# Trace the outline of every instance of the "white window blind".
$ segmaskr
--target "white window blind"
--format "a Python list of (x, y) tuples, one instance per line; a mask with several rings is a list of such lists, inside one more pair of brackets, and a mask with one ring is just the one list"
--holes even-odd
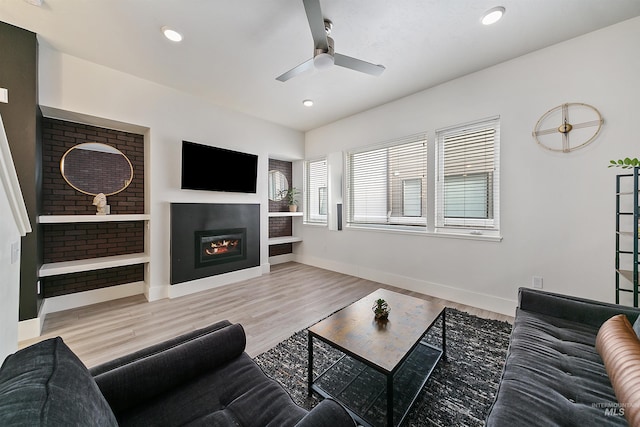
[(305, 222), (310, 223), (327, 224), (327, 162), (325, 158), (320, 160), (308, 161), (305, 164), (305, 181), (304, 202)]
[(436, 205), (437, 215), (436, 227), (452, 227), (484, 229), (499, 229), (499, 117), (436, 131), (438, 162), (438, 178)]
[(427, 223), (426, 216), (426, 185), (427, 143), (425, 134), (405, 138), (380, 146), (347, 152), (346, 160), (347, 193), (346, 214), (347, 224), (404, 225), (425, 227)]

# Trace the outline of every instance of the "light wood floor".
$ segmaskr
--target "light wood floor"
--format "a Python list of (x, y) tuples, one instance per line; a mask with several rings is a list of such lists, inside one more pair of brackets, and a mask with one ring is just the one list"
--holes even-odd
[(366, 280), (296, 263), (288, 263), (273, 266), (270, 274), (223, 287), (178, 298), (148, 302), (140, 295), (46, 315), (42, 337), (21, 342), (20, 347), (59, 335), (89, 368), (93, 366), (161, 341), (224, 319), (243, 324), (247, 335), (247, 353), (253, 357), (271, 348), (297, 331), (305, 328), (341, 308), (381, 287), (433, 301), (482, 317), (513, 322), (512, 317), (435, 298)]

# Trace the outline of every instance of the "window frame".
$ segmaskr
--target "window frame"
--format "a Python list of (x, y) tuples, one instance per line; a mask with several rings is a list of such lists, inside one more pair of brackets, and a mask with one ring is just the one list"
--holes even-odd
[[(304, 162), (304, 179), (303, 212), (304, 224), (319, 225), (325, 226), (328, 225), (328, 162), (326, 157), (315, 158)], [(312, 179), (310, 175), (312, 164), (324, 162), (324, 182), (314, 188), (310, 188)], [(325, 206), (325, 214), (320, 213), (322, 210), (320, 204), (322, 202), (320, 189), (325, 187), (326, 193), (325, 202), (327, 206)], [(314, 205), (317, 209), (313, 209)]]
[[(444, 232), (500, 235), (500, 211), (499, 207), (500, 179), (500, 116), (492, 117), (437, 130), (435, 140), (436, 150), (436, 187), (435, 204), (436, 208), (435, 217), (435, 230)], [(445, 189), (446, 179), (444, 175), (445, 167), (445, 138), (455, 135), (468, 134), (489, 128), (493, 129), (492, 161), (493, 169), (470, 173), (471, 176), (485, 174), (491, 175), (491, 185), (486, 188), (491, 188), (491, 192), (487, 192), (487, 207), (488, 213), (487, 218), (459, 217), (446, 217), (446, 198)], [(464, 175), (452, 175), (456, 177), (466, 176)]]
[[(385, 229), (410, 229), (425, 231), (428, 225), (427, 209), (428, 197), (427, 191), (429, 178), (428, 171), (428, 141), (427, 136), (425, 132), (386, 142), (345, 151), (344, 157), (346, 223), (348, 227), (363, 227)], [(363, 177), (354, 177), (354, 160), (356, 156), (369, 154), (379, 158), (381, 169), (377, 181), (384, 180), (384, 189), (376, 187), (371, 191), (386, 194), (384, 214), (366, 216), (364, 215), (357, 216), (355, 204), (358, 203), (354, 194), (354, 183)], [(403, 211), (404, 205), (403, 177), (397, 177), (392, 171), (395, 162), (397, 169), (408, 168), (410, 173), (419, 173), (419, 177), (409, 175), (408, 179), (421, 180), (421, 190), (420, 216), (405, 216)], [(416, 150), (422, 157), (416, 161), (413, 157), (408, 160), (396, 156), (408, 147), (409, 151)], [(379, 151), (385, 151), (384, 155), (375, 153)], [(385, 198), (379, 197), (378, 204)], [(410, 147), (411, 144), (415, 144), (417, 148)], [(417, 169), (414, 165), (422, 163)], [(396, 206), (395, 198), (399, 201)], [(355, 172), (366, 172), (356, 170)]]

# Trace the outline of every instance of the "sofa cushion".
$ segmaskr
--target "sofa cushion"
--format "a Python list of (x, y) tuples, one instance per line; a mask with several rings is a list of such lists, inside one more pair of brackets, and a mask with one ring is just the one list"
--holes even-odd
[(626, 420), (620, 415), (606, 416), (605, 410), (617, 401), (601, 359), (595, 348), (595, 343), (598, 327), (582, 323), (518, 309), (510, 341), (510, 345), (496, 399), (487, 418), (486, 426), (506, 426), (510, 425), (525, 426), (558, 425), (593, 425), (594, 420), (598, 420), (598, 425), (627, 425)]
[(61, 338), (56, 337), (25, 348), (6, 358), (0, 370), (0, 426), (78, 426), (83, 425), (104, 426), (117, 426), (117, 422), (110, 408), (87, 369), (74, 353), (67, 347)]
[(243, 354), (214, 371), (204, 372), (199, 376), (158, 396), (154, 400), (143, 403), (117, 415), (121, 426), (174, 425), (197, 426), (267, 426), (280, 427), (293, 426), (305, 416), (307, 412), (295, 404), (283, 388), (275, 381), (267, 377), (247, 354)]
[(626, 316), (621, 314), (613, 317), (604, 323), (598, 333), (596, 341), (596, 348), (602, 357), (603, 361), (619, 403), (618, 412), (622, 412), (632, 426), (640, 425), (640, 341)]
[(224, 327), (205, 328), (171, 341), (159, 344), (104, 364), (110, 369), (99, 366), (91, 370), (97, 383), (119, 420), (120, 413), (149, 401), (155, 401), (157, 397), (179, 388), (184, 384), (189, 384), (195, 377), (200, 377), (238, 357), (244, 350), (246, 343), (246, 337), (241, 324), (230, 325), (227, 321)]

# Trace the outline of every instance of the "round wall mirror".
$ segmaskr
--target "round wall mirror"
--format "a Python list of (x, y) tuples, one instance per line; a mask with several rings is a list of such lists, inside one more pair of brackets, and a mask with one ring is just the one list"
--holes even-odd
[(121, 192), (130, 184), (133, 178), (133, 167), (130, 161), (122, 152), (111, 146), (105, 144), (92, 142), (79, 144), (69, 149), (62, 158), (60, 165), (62, 175), (68, 184), (76, 190), (93, 196), (102, 193), (108, 196)]
[(273, 201), (279, 201), (284, 200), (285, 196), (285, 192), (288, 188), (288, 181), (286, 177), (282, 172), (275, 170), (270, 170), (268, 176), (268, 198)]

